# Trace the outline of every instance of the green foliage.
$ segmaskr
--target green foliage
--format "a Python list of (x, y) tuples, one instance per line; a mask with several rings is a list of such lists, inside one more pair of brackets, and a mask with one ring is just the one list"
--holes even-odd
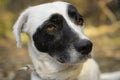
[(0, 6), (5, 4), (6, 0), (0, 0)]

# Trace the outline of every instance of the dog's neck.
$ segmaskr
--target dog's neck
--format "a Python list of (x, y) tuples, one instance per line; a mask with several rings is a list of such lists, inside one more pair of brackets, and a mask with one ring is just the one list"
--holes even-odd
[(83, 64), (79, 65), (74, 65), (62, 64), (58, 62), (46, 54), (45, 53), (41, 53), (36, 51), (31, 43), (29, 45), (29, 52), (30, 56), (32, 59), (34, 66), (35, 70), (35, 74), (36, 74), (40, 77), (38, 78), (42, 78), (39, 80), (49, 80), (47, 79), (52, 80), (74, 80), (79, 75), (79, 71), (83, 68), (81, 68)]

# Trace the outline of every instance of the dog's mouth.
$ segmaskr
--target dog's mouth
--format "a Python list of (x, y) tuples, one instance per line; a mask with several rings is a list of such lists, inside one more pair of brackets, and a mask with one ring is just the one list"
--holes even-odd
[(79, 58), (77, 63), (86, 61), (87, 59), (92, 58), (91, 54), (87, 55), (84, 55)]
[(88, 59), (92, 58), (91, 54), (87, 55), (83, 55), (71, 58), (66, 57), (62, 56), (64, 57), (60, 57), (56, 59), (59, 63), (66, 64), (73, 64), (82, 63), (86, 61)]

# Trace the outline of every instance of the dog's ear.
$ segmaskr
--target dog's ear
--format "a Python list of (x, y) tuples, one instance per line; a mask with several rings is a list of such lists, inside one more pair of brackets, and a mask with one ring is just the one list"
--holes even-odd
[(19, 48), (23, 47), (22, 46), (21, 37), (20, 35), (22, 31), (23, 27), (25, 27), (25, 23), (27, 22), (29, 12), (30, 11), (26, 10), (22, 12), (16, 22), (13, 27), (13, 32), (16, 39), (18, 49)]

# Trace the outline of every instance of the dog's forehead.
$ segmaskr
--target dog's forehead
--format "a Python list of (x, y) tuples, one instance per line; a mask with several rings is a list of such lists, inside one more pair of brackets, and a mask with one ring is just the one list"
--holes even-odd
[(69, 3), (63, 2), (52, 2), (54, 3), (50, 3), (42, 4), (37, 6), (31, 7), (29, 9), (29, 17), (27, 26), (30, 26), (28, 27), (32, 26), (30, 31), (30, 27), (29, 30), (30, 32), (31, 30), (30, 34), (31, 32), (34, 33), (37, 27), (41, 25), (44, 21), (48, 20), (51, 16), (52, 15), (57, 13), (62, 15), (63, 17), (67, 16), (67, 10)]
[[(36, 6), (32, 7), (31, 10), (33, 16), (33, 14), (37, 14), (38, 17), (38, 13), (41, 17), (47, 17), (54, 13), (62, 13), (66, 12), (66, 11), (68, 4), (69, 3), (63, 2), (52, 2), (54, 3), (49, 3), (43, 4)], [(45, 14), (42, 14), (43, 13)], [(47, 15), (46, 16), (46, 14), (47, 14)]]

